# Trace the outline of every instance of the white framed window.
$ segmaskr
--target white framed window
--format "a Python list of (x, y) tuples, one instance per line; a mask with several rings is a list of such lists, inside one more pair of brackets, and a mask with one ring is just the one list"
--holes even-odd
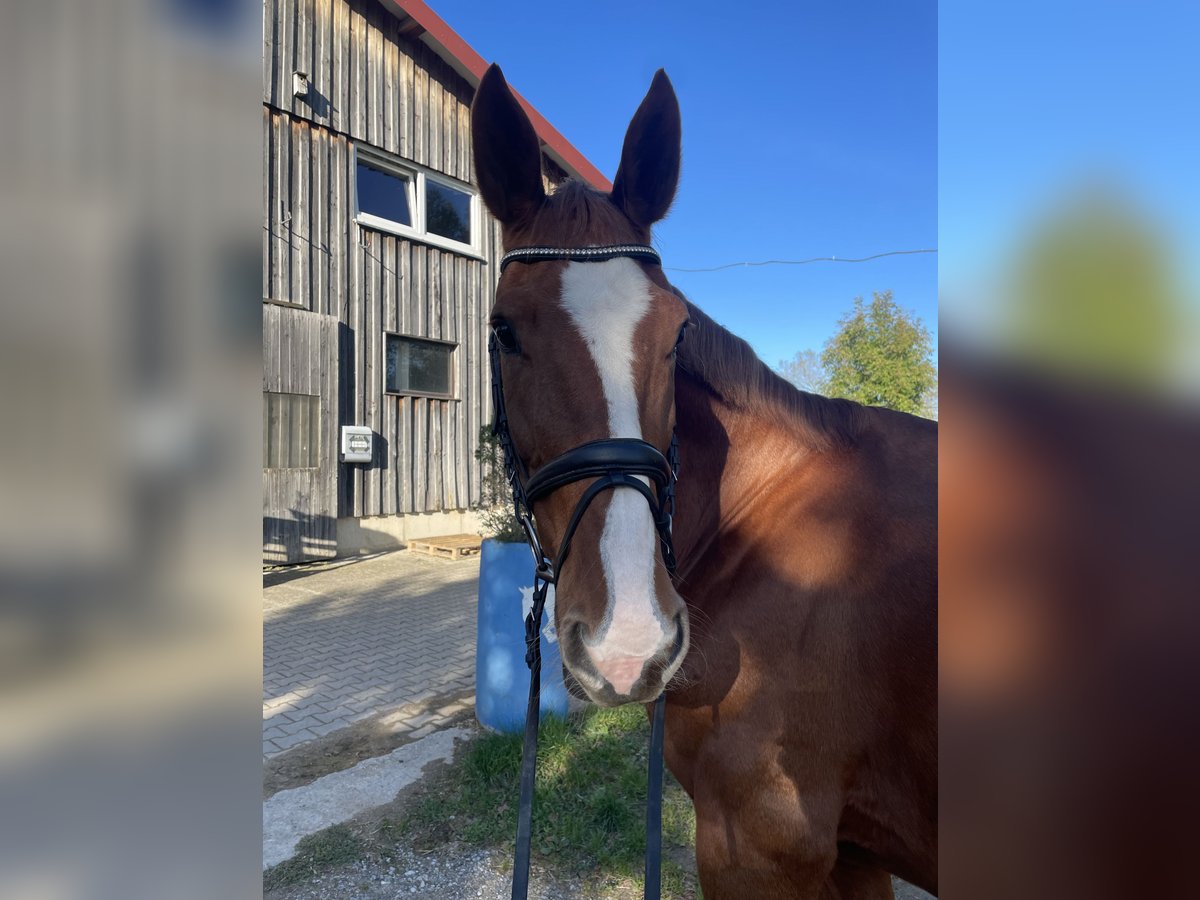
[(478, 194), (471, 186), (412, 164), (391, 159), (375, 151), (355, 146), (354, 161), (355, 183), (355, 221), (361, 226), (379, 230), (481, 258), (480, 249), (481, 214)]
[(457, 343), (385, 332), (384, 393), (447, 399), (455, 399), (454, 361)]

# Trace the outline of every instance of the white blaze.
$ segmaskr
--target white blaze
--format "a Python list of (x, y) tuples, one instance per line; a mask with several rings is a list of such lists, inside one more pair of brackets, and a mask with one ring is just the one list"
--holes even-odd
[[(562, 278), (562, 304), (582, 336), (599, 373), (608, 412), (610, 437), (642, 438), (633, 366), (634, 359), (633, 340), (635, 329), (649, 311), (651, 302), (650, 282), (637, 264), (630, 259), (621, 258), (602, 262), (568, 263)], [(605, 660), (652, 656), (667, 638), (655, 598), (654, 569), (657, 538), (650, 509), (644, 498), (631, 489), (613, 489), (599, 548), (608, 589), (608, 609), (600, 628), (588, 643), (603, 673)], [(629, 688), (628, 678), (609, 678), (620, 692)]]

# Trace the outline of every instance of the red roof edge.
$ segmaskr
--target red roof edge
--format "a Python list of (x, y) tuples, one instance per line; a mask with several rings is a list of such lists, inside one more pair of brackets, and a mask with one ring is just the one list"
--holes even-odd
[[(473, 86), (477, 86), (488, 66), (485, 60), (422, 0), (384, 0), (384, 6), (392, 6), (410, 17), (424, 29), (423, 40)], [(514, 90), (514, 94), (528, 115), (543, 145), (543, 150), (570, 174), (583, 180), (595, 188), (608, 192), (612, 190), (612, 183), (594, 166), (524, 98)]]

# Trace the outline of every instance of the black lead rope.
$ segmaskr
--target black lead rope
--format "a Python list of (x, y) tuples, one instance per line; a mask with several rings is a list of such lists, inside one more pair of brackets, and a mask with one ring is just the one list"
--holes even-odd
[[(526, 900), (529, 880), (532, 831), (532, 811), (536, 771), (536, 758), (540, 717), (540, 676), (541, 670), (540, 625), (549, 582), (541, 581), (535, 591), (533, 608), (526, 620), (526, 662), (530, 669), (530, 683), (523, 745), (517, 832), (512, 889), (512, 900)], [(655, 701), (651, 717), (646, 810), (645, 900), (659, 900), (661, 888), (661, 838), (665, 696), (663, 692)]]
[[(678, 463), (678, 445), (673, 435), (666, 457), (648, 442), (634, 439), (606, 439), (583, 444), (546, 463), (532, 477), (528, 477), (509, 433), (503, 394), (498, 347), (494, 335), (489, 341), (494, 418), (493, 429), (503, 451), (506, 476), (512, 488), (515, 513), (522, 525), (535, 560), (535, 582), (532, 608), (525, 621), (526, 662), (531, 672), (524, 737), (512, 893), (513, 900), (527, 899), (531, 851), (532, 817), (540, 711), (541, 662), (540, 629), (547, 593), (569, 555), (571, 540), (586, 509), (599, 493), (619, 487), (635, 489), (647, 500), (653, 514), (665, 567), (673, 580), (676, 570), (671, 528)], [(659, 694), (651, 714), (646, 821), (645, 899), (659, 900), (661, 889), (661, 820), (665, 694)], [(567, 484), (593, 477), (571, 516), (556, 559), (552, 561), (542, 548), (533, 520), (532, 503)], [(593, 261), (624, 256), (657, 260), (657, 254), (649, 247), (621, 246), (572, 251), (541, 247), (506, 253), (505, 262), (568, 258)], [(635, 476), (644, 476), (656, 485), (656, 493)]]
[[(526, 661), (530, 669), (530, 681), (522, 756), (522, 765), (520, 779), (520, 795), (512, 891), (513, 900), (524, 900), (527, 896), (530, 865), (532, 814), (540, 713), (540, 677), (541, 663), (540, 640), (540, 622), (549, 582), (542, 582), (535, 592), (533, 609), (526, 621)], [(530, 636), (531, 623), (533, 632), (532, 640)]]
[(665, 691), (655, 702), (651, 719), (651, 730), (648, 769), (648, 787), (646, 818), (646, 835), (645, 880), (644, 894), (645, 900), (659, 900), (661, 885), (660, 868), (662, 835), (661, 831), (663, 775), (663, 746), (665, 722)]

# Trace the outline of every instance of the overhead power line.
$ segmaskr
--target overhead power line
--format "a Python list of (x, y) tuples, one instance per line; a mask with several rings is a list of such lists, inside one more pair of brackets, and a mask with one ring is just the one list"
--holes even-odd
[(708, 268), (693, 268), (663, 267), (669, 271), (692, 273), (712, 272), (741, 267), (759, 267), (773, 265), (802, 265), (819, 262), (860, 263), (891, 256), (923, 254), (933, 254), (938, 253), (936, 247), (926, 249), (898, 250), (883, 252), (860, 258), (837, 257), (835, 256), (819, 257), (797, 260), (773, 260), (736, 262)]

